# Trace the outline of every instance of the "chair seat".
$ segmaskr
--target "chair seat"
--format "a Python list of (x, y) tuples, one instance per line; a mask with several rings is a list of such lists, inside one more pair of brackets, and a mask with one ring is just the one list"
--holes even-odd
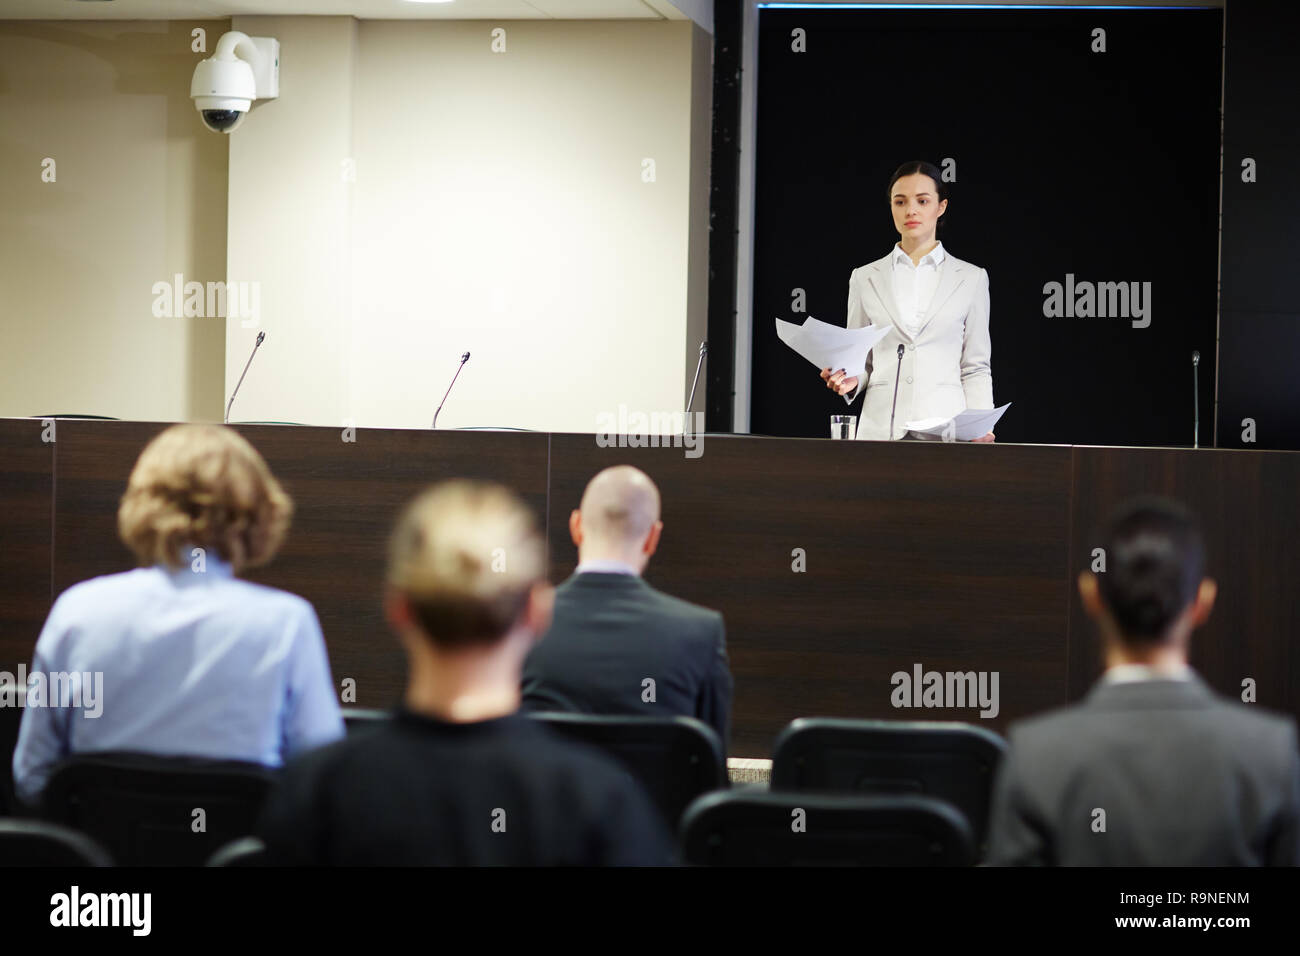
[(912, 796), (849, 796), (743, 790), (702, 796), (686, 810), (681, 829), (683, 852), (688, 864), (723, 866), (968, 866), (975, 862), (974, 842), (968, 821), (954, 806), (936, 798)]
[(0, 867), (77, 867), (84, 866), (105, 867), (113, 865), (110, 855), (101, 845), (86, 835), (61, 825), (35, 820), (0, 820)]
[(258, 764), (185, 757), (168, 757), (131, 753), (78, 754), (56, 766), (42, 796), (42, 816), (81, 831), (100, 841), (120, 865), (149, 866), (200, 866), (229, 841), (252, 833), (266, 795), (277, 774)]

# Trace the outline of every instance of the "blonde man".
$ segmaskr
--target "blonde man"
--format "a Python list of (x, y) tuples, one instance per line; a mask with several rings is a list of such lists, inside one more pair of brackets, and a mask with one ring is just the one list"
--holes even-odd
[(645, 794), (609, 758), (554, 736), (546, 727), (518, 713), (520, 671), (524, 657), (549, 624), (553, 591), (545, 581), (545, 546), (532, 515), (512, 493), (497, 485), (458, 481), (429, 489), (406, 508), (391, 538), (385, 602), (386, 617), (408, 655), (409, 675), (403, 703), (393, 720), (370, 732), (316, 752), (291, 765), (267, 805), (261, 829), (273, 862), (300, 865), (655, 865), (671, 861), (671, 838)]
[(167, 428), (144, 449), (132, 472), (118, 511), (118, 533), (142, 567), (77, 583), (54, 603), (36, 646), (28, 688), (43, 684), (48, 700), (25, 709), (13, 761), (15, 789), (27, 804), (36, 803), (54, 764), (74, 752), (123, 751), (255, 762), (274, 767), (298, 753), (341, 737), (343, 728), (319, 622), (311, 605), (299, 596), (239, 580), (238, 572), (268, 562), (277, 552), (291, 520), (292, 504), (258, 452), (234, 430), (214, 425), (178, 425)]

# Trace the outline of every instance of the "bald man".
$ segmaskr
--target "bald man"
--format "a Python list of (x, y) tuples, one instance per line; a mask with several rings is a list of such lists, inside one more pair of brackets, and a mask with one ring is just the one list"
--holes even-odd
[(580, 557), (575, 573), (557, 588), (551, 628), (525, 661), (522, 683), (524, 708), (613, 715), (664, 716), (684, 715), (697, 718), (712, 726), (727, 747), (733, 683), (726, 652), (722, 614), (662, 593), (645, 582), (641, 576), (661, 537), (659, 490), (645, 473), (627, 464), (603, 470), (588, 483), (579, 508), (570, 514), (570, 532)]

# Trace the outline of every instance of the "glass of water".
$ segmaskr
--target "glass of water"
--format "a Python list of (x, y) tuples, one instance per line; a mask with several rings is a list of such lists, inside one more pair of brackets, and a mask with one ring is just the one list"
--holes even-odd
[(831, 438), (836, 439), (844, 439), (851, 440), (855, 439), (856, 431), (857, 415), (831, 415)]

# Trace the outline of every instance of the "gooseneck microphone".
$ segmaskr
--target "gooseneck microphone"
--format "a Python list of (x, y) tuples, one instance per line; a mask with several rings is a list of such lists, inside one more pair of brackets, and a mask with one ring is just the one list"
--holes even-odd
[(1192, 354), (1193, 376), (1193, 385), (1194, 425), (1194, 436), (1193, 449), (1199, 448), (1199, 408), (1198, 369), (1200, 358), (1200, 354), (1198, 350), (1194, 350)]
[(901, 365), (904, 354), (904, 345), (900, 343), (897, 348), (897, 354), (898, 362), (896, 370), (895, 384), (893, 395), (893, 403), (891, 407), (890, 429), (889, 438), (893, 440), (894, 423), (899, 379), (901, 375)]
[(690, 394), (686, 408), (686, 415), (689, 416), (693, 402), (699, 375), (701, 370), (703, 361), (707, 354), (708, 348), (707, 339), (701, 342), (699, 349), (699, 356)]
[(466, 351), (461, 357), (460, 363), (437, 410), (433, 418), (432, 427), (436, 429), (438, 416), (461, 370), (467, 362), (470, 357), (470, 352)]
[(258, 349), (264, 340), (266, 334), (263, 330), (258, 335), (253, 349), (244, 369), (227, 405), (226, 409), (224, 422), (229, 425), (230, 414), (231, 408), (254, 357)]

